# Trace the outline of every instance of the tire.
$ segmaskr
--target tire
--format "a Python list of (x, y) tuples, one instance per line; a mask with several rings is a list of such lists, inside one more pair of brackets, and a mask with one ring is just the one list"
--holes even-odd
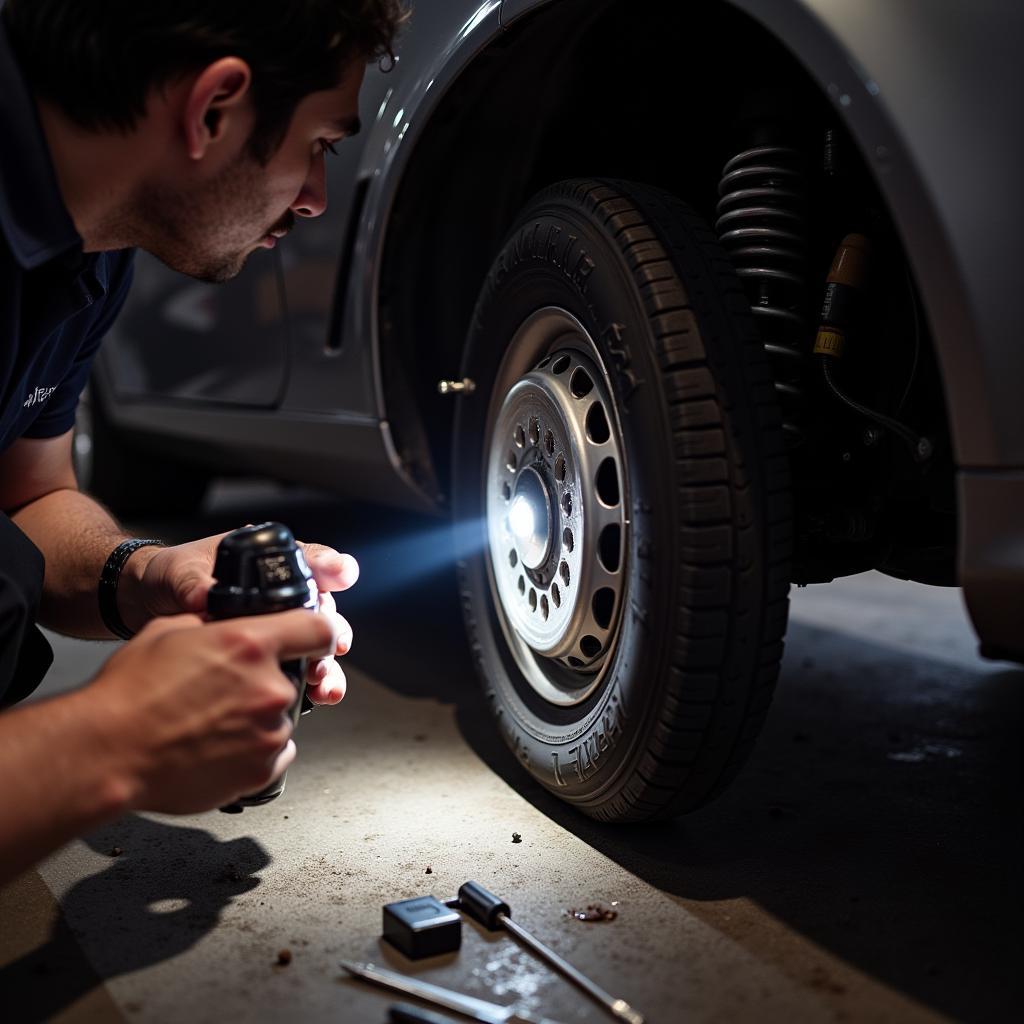
[(130, 442), (119, 434), (94, 396), (91, 384), (81, 396), (77, 410), (73, 446), (74, 466), (79, 487), (109, 508), (118, 516), (130, 518), (157, 515), (185, 516), (195, 513), (202, 503), (210, 480), (209, 474), (198, 468), (148, 453), (143, 445)]
[[(787, 616), (792, 529), (788, 463), (773, 380), (737, 277), (707, 225), (679, 200), (652, 187), (611, 180), (572, 180), (549, 187), (527, 204), (490, 269), (471, 321), (462, 371), (477, 387), (457, 408), (453, 452), (453, 495), (461, 602), (475, 661), (501, 732), (523, 766), (549, 790), (600, 821), (636, 821), (672, 816), (697, 808), (725, 788), (751, 750), (771, 700), (781, 660)], [(560, 480), (559, 455), (569, 464)]]

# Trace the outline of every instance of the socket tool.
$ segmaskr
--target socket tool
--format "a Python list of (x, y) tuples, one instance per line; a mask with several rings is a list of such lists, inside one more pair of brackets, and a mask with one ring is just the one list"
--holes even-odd
[(454, 1024), (453, 1018), (409, 1003), (397, 1003), (389, 1007), (389, 1018), (390, 1024)]
[[(280, 523), (268, 522), (235, 530), (223, 537), (217, 548), (213, 573), (215, 581), (208, 594), (208, 617), (212, 620), (223, 620), (242, 616), (268, 614), (303, 607), (315, 613), (319, 605), (318, 589), (307, 563), (290, 530)], [(281, 669), (295, 687), (296, 697), (290, 712), (293, 724), (297, 724), (299, 714), (314, 707), (305, 695), (307, 658), (282, 661)], [(261, 805), (278, 797), (285, 789), (285, 774), (257, 793), (240, 796), (234, 803), (220, 809), (227, 813), (239, 813), (247, 806)]]
[(505, 929), (538, 956), (598, 1002), (615, 1017), (630, 1024), (644, 1024), (644, 1017), (623, 999), (613, 997), (562, 957), (539, 940), (524, 928), (512, 920), (509, 905), (478, 883), (469, 881), (460, 886), (458, 900), (447, 901), (449, 906), (457, 906), (490, 931)]
[(457, 951), (461, 944), (461, 918), (456, 912), (432, 896), (424, 896), (383, 905), (383, 937), (409, 958), (416, 959)]
[(364, 964), (343, 960), (340, 966), (353, 975), (361, 979), (386, 988), (419, 998), (431, 1004), (460, 1014), (486, 1024), (558, 1024), (550, 1019), (517, 1013), (514, 1007), (508, 1007), (474, 997), (468, 996), (416, 978), (407, 977), (398, 973), (378, 967), (371, 963)]

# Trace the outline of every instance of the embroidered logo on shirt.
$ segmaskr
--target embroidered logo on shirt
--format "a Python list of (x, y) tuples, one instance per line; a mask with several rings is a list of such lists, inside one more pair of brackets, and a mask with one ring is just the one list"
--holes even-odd
[(29, 408), (47, 401), (55, 391), (57, 387), (37, 387), (29, 396), (23, 404), (25, 408)]

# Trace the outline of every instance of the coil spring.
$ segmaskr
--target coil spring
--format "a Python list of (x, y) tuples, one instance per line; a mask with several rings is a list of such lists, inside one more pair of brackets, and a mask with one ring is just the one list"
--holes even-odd
[(720, 181), (715, 229), (747, 291), (750, 305), (772, 363), (775, 385), (782, 401), (785, 436), (792, 446), (804, 438), (800, 423), (803, 399), (804, 353), (807, 325), (805, 313), (806, 283), (805, 264), (807, 253), (804, 180), (801, 155), (796, 149), (784, 146), (760, 146), (740, 152), (725, 164)]

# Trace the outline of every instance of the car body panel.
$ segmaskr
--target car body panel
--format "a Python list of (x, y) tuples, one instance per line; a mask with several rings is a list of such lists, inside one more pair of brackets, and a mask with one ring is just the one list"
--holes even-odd
[[(901, 233), (926, 305), (944, 373), (958, 459), (961, 466), (1024, 467), (1024, 404), (1016, 400), (1016, 383), (1024, 378), (1024, 346), (1017, 342), (1016, 288), (1012, 279), (1023, 205), (1018, 180), (1022, 154), (1020, 135), (1006, 121), (1009, 106), (1024, 92), (1019, 49), (1024, 33), (1024, 6), (1003, 0), (984, 0), (966, 5), (958, 0), (856, 0), (725, 0), (767, 28), (809, 71), (854, 137), (871, 166)], [(502, 25), (553, 5), (558, 0), (503, 0)]]
[[(1021, 164), (1021, 136), (1006, 119), (1012, 100), (1024, 92), (1019, 49), (1024, 9), (1005, 0), (983, 0), (969, 5), (953, 0), (722, 0), (763, 26), (810, 73), (862, 151), (895, 220), (921, 293), (943, 376), (957, 464), (974, 479), (1024, 468), (1024, 404), (1016, 395), (1024, 373), (1024, 348), (1017, 339), (1013, 256), (1021, 219), (1016, 173)], [(203, 410), (204, 422), (228, 447), (262, 451), (266, 470), (286, 477), (299, 471), (288, 451), (300, 451), (308, 438), (325, 459), (321, 478), (340, 490), (354, 489), (348, 466), (367, 468), (372, 456), (387, 460), (378, 476), (391, 478), (377, 496), (422, 508), (437, 507), (437, 499), (403, 465), (391, 435), (382, 368), (379, 308), (380, 273), (394, 201), (419, 142), (426, 138), (439, 103), (481, 51), (505, 31), (545, 15), (564, 0), (442, 0), (420, 5), (400, 43), (398, 66), (389, 73), (370, 71), (360, 99), (365, 130), (328, 163), (329, 211), (280, 243), (274, 253), (253, 258), (253, 274), (267, 276), (266, 265), (276, 266), (290, 342), (240, 351), (228, 344), (232, 359), (249, 360), (232, 392), (223, 385), (224, 348), (200, 346), (198, 370), (155, 400), (156, 375), (114, 369), (142, 332), (129, 317), (133, 338), (121, 336), (102, 356), (101, 390), (118, 393), (114, 421), (138, 430), (160, 419), (160, 433), (196, 440), (200, 434), (187, 409)], [(971, 559), (1011, 558), (1024, 512), (1020, 504), (998, 529), (1010, 532), (987, 543), (982, 519), (971, 504), (984, 489), (962, 481), (961, 576), (979, 633), (999, 626), (970, 591), (992, 574)], [(218, 323), (252, 324), (253, 292), (237, 282), (227, 287)], [(435, 377), (455, 376), (456, 367), (438, 365)], [(1001, 490), (1011, 502), (1022, 497), (1019, 487)], [(225, 406), (240, 403), (253, 407), (247, 412)], [(274, 404), (273, 415), (257, 409)], [(1014, 561), (1007, 571), (1024, 572)]]
[(136, 253), (135, 279), (126, 305), (104, 344), (102, 359), (119, 402), (143, 399), (201, 400), (251, 406), (274, 407), (281, 401), (288, 355), (288, 329), (277, 267), (271, 259), (252, 259), (229, 288), (199, 282), (172, 271), (146, 252)]
[[(448, 0), (417, 11), (398, 51), (399, 62), (394, 71), (371, 73), (359, 99), (366, 136), (362, 146), (344, 153), (342, 167), (331, 166), (328, 186), (332, 195), (350, 197), (359, 181), (364, 185), (365, 199), (359, 210), (351, 262), (354, 274), (336, 294), (342, 310), (336, 328), (339, 336), (316, 339), (315, 329), (309, 330), (310, 342), (295, 359), (295, 371), (283, 404), (286, 408), (319, 409), (340, 396), (323, 393), (323, 379), (340, 384), (345, 360), (338, 367), (330, 364), (335, 355), (359, 349), (361, 357), (355, 395), (343, 408), (385, 416), (384, 392), (379, 373), (379, 337), (376, 300), (382, 248), (385, 244), (389, 210), (406, 164), (438, 101), (466, 64), (499, 31), (498, 10), (501, 0)], [(334, 240), (334, 268), (337, 264), (339, 222), (320, 224)], [(307, 265), (309, 241), (296, 232), (302, 266)], [(319, 326), (329, 328), (325, 311)], [(287, 238), (282, 251), (294, 240)]]

